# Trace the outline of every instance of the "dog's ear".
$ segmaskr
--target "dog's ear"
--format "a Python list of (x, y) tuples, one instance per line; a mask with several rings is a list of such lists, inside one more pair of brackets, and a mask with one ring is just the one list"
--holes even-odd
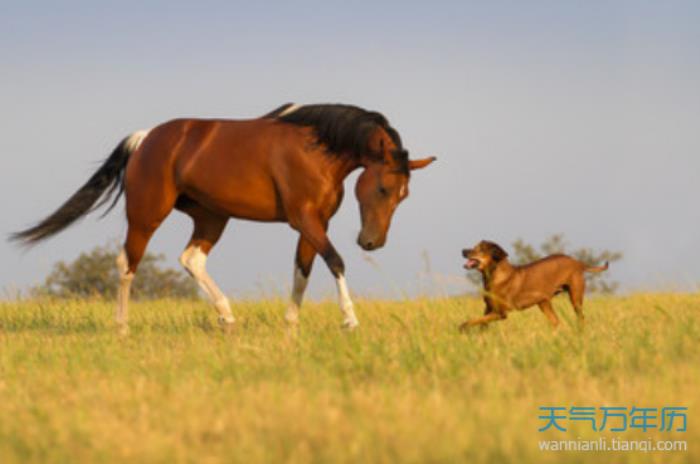
[(490, 244), (490, 252), (492, 259), (496, 262), (498, 262), (508, 257), (508, 253), (504, 250), (498, 244), (492, 243)]

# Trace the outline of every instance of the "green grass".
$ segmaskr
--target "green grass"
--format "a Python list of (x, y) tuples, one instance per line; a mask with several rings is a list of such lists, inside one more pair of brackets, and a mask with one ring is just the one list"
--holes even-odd
[[(353, 334), (340, 330), (341, 315), (333, 302), (304, 304), (299, 333), (287, 333), (283, 319), (285, 301), (240, 301), (233, 304), (239, 324), (235, 335), (226, 337), (216, 328), (214, 311), (204, 302), (162, 301), (131, 305), (131, 336), (119, 338), (112, 324), (112, 303), (96, 301), (25, 301), (0, 303), (0, 463), (53, 462), (297, 462), (517, 462), (700, 462), (700, 312), (700, 295), (671, 293), (588, 299), (586, 306), (587, 326), (583, 333), (577, 332), (572, 312), (563, 298), (554, 304), (564, 324), (554, 332), (537, 308), (515, 314), (485, 330), (462, 335), (455, 330), (460, 321), (481, 314), (481, 303), (474, 299), (421, 299), (396, 302), (357, 300), (356, 307), (362, 326)], [(573, 424), (568, 432), (540, 432), (539, 405), (582, 406), (688, 406), (687, 433), (592, 432), (586, 423)], [(687, 440), (688, 452), (612, 453), (540, 452), (537, 440), (602, 437)]]

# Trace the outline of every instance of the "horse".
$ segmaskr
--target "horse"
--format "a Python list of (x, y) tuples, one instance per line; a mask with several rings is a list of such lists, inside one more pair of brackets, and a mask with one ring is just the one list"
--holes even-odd
[(128, 303), (131, 284), (150, 238), (162, 222), (174, 209), (189, 215), (193, 222), (193, 233), (179, 260), (217, 310), (219, 324), (228, 332), (235, 322), (228, 299), (205, 270), (207, 257), (220, 238), (230, 218), (267, 222), (287, 222), (299, 235), (296, 250), (291, 300), (284, 316), (290, 325), (298, 324), (299, 312), (315, 256), (320, 254), (335, 279), (344, 328), (354, 329), (358, 322), (345, 278), (345, 265), (327, 235), (328, 223), (340, 206), (344, 193), (343, 180), (356, 169), (363, 168), (355, 186), (355, 194), (360, 206), (361, 229), (357, 238), (358, 245), (369, 252), (385, 245), (392, 217), (397, 207), (409, 194), (408, 186), (411, 171), (428, 166), (435, 158), (410, 159), (399, 134), (381, 113), (345, 104), (300, 105), (288, 103), (260, 117), (243, 120), (217, 119), (174, 119), (147, 130), (137, 131), (125, 137), (88, 181), (53, 213), (32, 227), (13, 234), (11, 238), (26, 245), (31, 245), (57, 234), (80, 218), (111, 201), (104, 215), (112, 210), (121, 196), (125, 196), (128, 227), (125, 242), (117, 260), (120, 279), (115, 317), (120, 333), (128, 334)]

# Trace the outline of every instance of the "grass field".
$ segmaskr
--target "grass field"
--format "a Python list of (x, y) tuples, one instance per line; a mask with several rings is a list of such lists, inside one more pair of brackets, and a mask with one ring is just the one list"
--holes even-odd
[[(566, 300), (554, 303), (564, 324), (554, 332), (537, 308), (516, 314), (486, 330), (460, 336), (456, 324), (481, 312), (479, 300), (462, 298), (400, 301), (357, 300), (361, 328), (352, 334), (339, 330), (340, 314), (334, 302), (305, 303), (299, 333), (286, 333), (283, 318), (285, 301), (237, 301), (233, 307), (239, 322), (237, 333), (229, 337), (218, 331), (213, 310), (204, 302), (168, 301), (131, 304), (132, 332), (128, 338), (117, 337), (112, 326), (112, 303), (97, 301), (25, 301), (0, 303), (0, 462), (197, 462), (294, 462), (515, 462), (700, 462), (700, 294), (639, 294), (623, 297), (590, 298), (586, 304), (587, 328), (579, 334)], [(540, 431), (539, 406), (688, 406), (688, 432), (593, 432), (587, 423), (570, 423), (568, 432)], [(601, 438), (687, 440), (688, 452), (618, 452), (613, 454), (539, 451), (538, 439)]]

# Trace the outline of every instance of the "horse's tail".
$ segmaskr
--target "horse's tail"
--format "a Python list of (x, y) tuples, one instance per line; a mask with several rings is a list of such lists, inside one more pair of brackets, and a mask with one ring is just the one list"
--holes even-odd
[(124, 189), (123, 179), (126, 166), (130, 155), (136, 150), (147, 135), (149, 131), (139, 131), (129, 135), (122, 140), (102, 165), (83, 186), (52, 214), (44, 219), (34, 226), (25, 230), (11, 234), (10, 240), (17, 241), (25, 245), (31, 245), (48, 238), (60, 232), (83, 216), (107, 203), (117, 190), (116, 196), (104, 215), (108, 213), (116, 204)]
[(584, 268), (585, 273), (586, 272), (599, 273), (607, 270), (609, 266), (609, 262), (606, 261), (603, 266), (589, 266)]

